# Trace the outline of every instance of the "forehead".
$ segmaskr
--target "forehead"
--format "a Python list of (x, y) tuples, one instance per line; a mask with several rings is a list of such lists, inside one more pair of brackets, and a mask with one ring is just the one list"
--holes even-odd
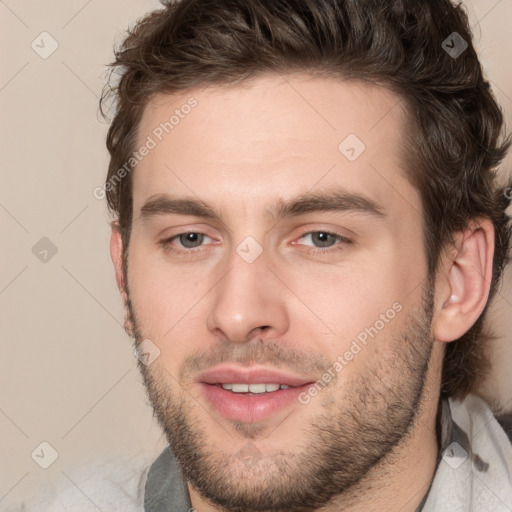
[(213, 86), (188, 90), (177, 94), (155, 96), (146, 106), (138, 129), (137, 148), (150, 147), (134, 171), (134, 215), (151, 196), (165, 193), (198, 198), (229, 213), (230, 205), (234, 210), (262, 210), (279, 198), (286, 199), (319, 187), (323, 189), (342, 186), (350, 192), (363, 192), (377, 203), (387, 205), (399, 215), (404, 209), (419, 208), (419, 198), (401, 170), (400, 151), (404, 133), (405, 112), (399, 97), (387, 89), (372, 84), (328, 78), (315, 78), (306, 75), (266, 76), (234, 86)]

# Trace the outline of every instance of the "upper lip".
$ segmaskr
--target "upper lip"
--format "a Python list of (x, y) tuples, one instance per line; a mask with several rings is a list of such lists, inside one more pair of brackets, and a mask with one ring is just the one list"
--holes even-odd
[(242, 384), (272, 383), (297, 387), (313, 382), (312, 379), (296, 374), (275, 369), (258, 366), (243, 367), (232, 364), (222, 364), (211, 368), (201, 373), (197, 378), (197, 382), (212, 384), (243, 383)]

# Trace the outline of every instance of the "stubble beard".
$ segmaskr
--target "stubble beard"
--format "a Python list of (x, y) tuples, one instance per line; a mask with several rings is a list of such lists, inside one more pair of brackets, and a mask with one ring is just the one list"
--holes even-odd
[[(413, 315), (406, 328), (390, 341), (377, 336), (373, 342), (385, 346), (351, 382), (344, 383), (345, 391), (329, 384), (315, 400), (319, 399), (323, 410), (312, 418), (309, 425), (298, 425), (293, 420), (279, 424), (278, 429), (301, 429), (303, 441), (300, 445), (270, 453), (258, 451), (258, 435), (265, 426), (237, 423), (225, 426), (227, 441), (230, 445), (240, 441), (242, 448), (239, 453), (225, 453), (215, 447), (220, 445), (208, 433), (207, 423), (213, 420), (195, 400), (177, 384), (176, 379), (157, 365), (138, 364), (154, 414), (165, 435), (186, 479), (200, 495), (228, 512), (266, 512), (314, 511), (332, 502), (348, 504), (358, 500), (368, 484), (365, 480), (371, 470), (375, 470), (412, 431), (423, 396), (433, 344), (431, 333), (433, 302), (432, 285), (426, 285), (421, 308)], [(137, 314), (128, 295), (127, 307), (133, 328), (134, 341), (136, 348), (145, 338), (140, 330)], [(270, 343), (262, 350), (276, 355), (281, 362), (287, 360), (286, 352), (277, 345)], [(257, 361), (275, 365), (275, 358), (257, 357)], [(256, 355), (257, 345), (251, 345), (252, 355)], [(252, 453), (248, 463), (243, 451)], [(186, 375), (186, 368), (181, 367), (180, 376)], [(365, 350), (379, 350), (369, 345)], [(325, 366), (319, 361), (315, 368)], [(293, 363), (285, 366), (294, 368)]]

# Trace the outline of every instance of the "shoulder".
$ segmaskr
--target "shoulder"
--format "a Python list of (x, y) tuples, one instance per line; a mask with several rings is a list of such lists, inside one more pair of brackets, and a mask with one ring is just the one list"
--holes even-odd
[(474, 394), (469, 394), (465, 399), (461, 401), (450, 398), (449, 401), (451, 411), (454, 421), (466, 431), (468, 435), (478, 441), (484, 438), (493, 443), (501, 446), (507, 449), (512, 449), (512, 412), (505, 413), (501, 412), (496, 413), (484, 399)]
[[(510, 439), (510, 435), (499, 421), (492, 407), (482, 398), (471, 393), (462, 401), (450, 400), (450, 406), (454, 423), (467, 435), (469, 441), (468, 458), (473, 471), (469, 476), (473, 484), (473, 503), (477, 510), (511, 510), (512, 502), (512, 443)], [(481, 508), (491, 503), (495, 504), (490, 508)]]
[(84, 512), (103, 510), (111, 512), (143, 512), (144, 487), (149, 465), (144, 457), (137, 456), (120, 456), (108, 460), (94, 461), (80, 467), (62, 471), (60, 478), (51, 484), (44, 484), (34, 495), (23, 502), (17, 509), (13, 507), (12, 512), (38, 512), (42, 510), (46, 512), (65, 512), (73, 510)]
[(449, 398), (443, 402), (441, 421), (441, 450), (439, 454), (438, 463), (430, 491), (422, 512), (451, 512), (455, 510), (471, 510), (501, 512), (510, 512), (512, 508), (512, 443), (487, 402), (477, 395), (470, 394), (463, 400)]

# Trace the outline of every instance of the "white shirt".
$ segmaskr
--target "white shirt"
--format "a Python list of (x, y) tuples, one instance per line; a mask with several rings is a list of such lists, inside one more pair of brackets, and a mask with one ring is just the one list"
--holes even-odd
[[(470, 395), (461, 402), (451, 399), (441, 401), (438, 422), (441, 437), (441, 445), (435, 473), (430, 488), (416, 512), (512, 512), (512, 446), (511, 441), (485, 401), (475, 395)], [(187, 489), (180, 469), (170, 449), (166, 450), (150, 465), (141, 456), (125, 457), (101, 463), (73, 472), (75, 485), (65, 478), (56, 486), (49, 485), (41, 489), (36, 496), (13, 508), (4, 509), (0, 502), (0, 510), (7, 512), (133, 512), (192, 512)]]

